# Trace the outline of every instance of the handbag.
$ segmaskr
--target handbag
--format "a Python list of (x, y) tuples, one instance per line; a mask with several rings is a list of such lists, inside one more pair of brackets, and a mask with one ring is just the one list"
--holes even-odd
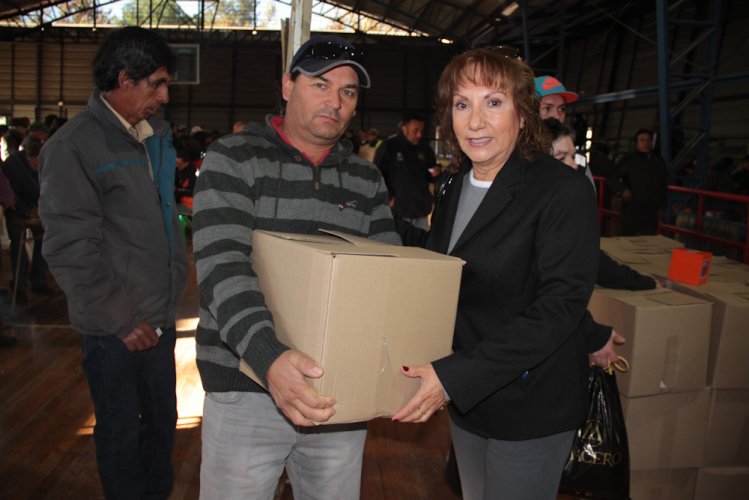
[[(595, 365), (590, 368), (589, 383), (590, 404), (586, 420), (576, 432), (571, 452), (564, 467), (559, 492), (566, 495), (599, 500), (629, 500), (629, 481), (630, 475), (627, 433), (615, 374), (611, 364), (606, 370)], [(622, 372), (628, 371), (629, 365), (625, 358), (620, 357), (620, 361), (612, 366)]]

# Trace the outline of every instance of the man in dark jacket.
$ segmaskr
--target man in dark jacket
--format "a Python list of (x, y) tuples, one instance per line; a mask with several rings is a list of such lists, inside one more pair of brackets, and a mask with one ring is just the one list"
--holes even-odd
[(423, 229), (428, 229), (428, 217), (432, 210), (433, 197), (429, 185), (433, 178), (432, 173), (436, 165), (435, 155), (429, 146), (422, 142), (424, 127), (424, 119), (418, 115), (406, 115), (401, 123), (399, 134), (386, 140), (376, 151), (374, 162), (382, 172), (391, 197), (391, 202), (399, 215), (412, 224)]
[(136, 27), (126, 27), (111, 33), (93, 60), (96, 89), (89, 99), (87, 109), (61, 128), (42, 149), (40, 164), (41, 195), (39, 209), (44, 228), (44, 254), (57, 281), (67, 296), (71, 325), (82, 334), (83, 365), (94, 404), (96, 423), (94, 434), (99, 472), (107, 499), (167, 498), (172, 490), (173, 476), (170, 455), (176, 426), (175, 361), (174, 357), (176, 308), (185, 285), (187, 265), (185, 248), (175, 210), (174, 194), (175, 156), (169, 123), (152, 117), (168, 99), (168, 88), (177, 60), (166, 42), (154, 32)]
[(613, 191), (621, 196), (622, 204), (619, 234), (624, 236), (635, 235), (655, 235), (657, 231), (662, 212), (666, 204), (668, 172), (664, 161), (653, 150), (653, 134), (651, 130), (641, 129), (635, 133), (635, 152), (625, 156), (617, 165), (616, 169), (608, 178), (609, 184)]
[[(11, 210), (15, 205), (15, 196), (6, 177), (0, 168), (0, 205), (3, 210)], [(10, 346), (15, 344), (17, 342), (17, 338), (13, 335), (6, 335), (6, 331), (10, 333), (10, 325), (4, 324), (0, 319), (0, 347)]]
[[(41, 226), (28, 223), (38, 218), (39, 186), (38, 172), (39, 164), (39, 155), (42, 145), (41, 140), (34, 135), (27, 135), (23, 140), (20, 149), (12, 153), (2, 165), (3, 171), (9, 182), (12, 189), (15, 194), (16, 202), (14, 208), (5, 210), (6, 226), (10, 243), (11, 263), (12, 267), (14, 284), (21, 292), (25, 290), (30, 279), (33, 292), (43, 294), (51, 293), (46, 278), (48, 267), (42, 255)], [(30, 227), (36, 239), (32, 256), (30, 273), (28, 267), (28, 262), (25, 249), (20, 246), (23, 231)], [(21, 254), (20, 269), (16, 269), (18, 262), (19, 251)]]

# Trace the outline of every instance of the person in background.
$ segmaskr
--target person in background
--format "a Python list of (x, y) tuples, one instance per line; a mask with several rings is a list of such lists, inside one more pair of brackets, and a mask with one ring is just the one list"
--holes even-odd
[(555, 118), (548, 118), (543, 120), (547, 130), (550, 134), (552, 139), (552, 146), (551, 153), (553, 157), (570, 167), (585, 175), (593, 185), (595, 190), (596, 186), (591, 172), (584, 163), (585, 157), (577, 152), (574, 141), (575, 135), (571, 129)]
[(173, 470), (170, 458), (177, 420), (175, 359), (174, 354), (176, 309), (186, 283), (188, 259), (174, 206), (175, 153), (169, 123), (154, 117), (160, 107), (169, 101), (168, 86), (176, 66), (176, 57), (164, 39), (154, 31), (132, 26), (113, 31), (101, 46), (93, 61), (95, 87), (85, 111), (75, 116), (44, 145), (40, 161), (41, 194), (39, 212), (45, 229), (43, 252), (53, 274), (67, 297), (70, 323), (82, 336), (83, 366), (94, 405), (96, 421), (94, 432), (98, 470), (107, 499), (168, 498), (173, 486)]
[[(15, 206), (5, 212), (6, 226), (10, 243), (11, 262), (14, 284), (23, 295), (26, 291), (29, 280), (31, 284), (31, 291), (36, 294), (49, 295), (54, 293), (47, 283), (48, 266), (42, 254), (43, 244), (41, 239), (42, 229), (38, 224), (29, 226), (28, 221), (38, 219), (38, 208), (40, 193), (38, 172), (39, 168), (39, 155), (42, 148), (42, 141), (30, 133), (23, 140), (20, 149), (12, 154), (2, 165), (2, 169), (15, 195)], [(27, 227), (30, 227), (36, 240), (31, 259), (31, 268), (26, 255), (26, 249), (21, 246), (22, 236)], [(21, 253), (20, 268), (16, 268)]]
[(555, 118), (564, 124), (566, 118), (566, 109), (568, 105), (577, 101), (580, 97), (575, 93), (567, 90), (560, 81), (553, 77), (547, 75), (536, 77), (534, 81), (536, 93), (540, 98), (540, 104), (539, 111), (542, 119)]
[(666, 203), (668, 174), (665, 162), (653, 150), (653, 132), (648, 129), (640, 129), (634, 134), (635, 146), (635, 151), (623, 157), (607, 180), (612, 191), (621, 197), (622, 203), (620, 222), (620, 235), (626, 236), (637, 235), (653, 235), (657, 233), (660, 220)]
[(745, 155), (740, 161), (733, 175), (733, 192), (737, 194), (749, 195), (749, 155)]
[[(392, 244), (399, 244), (389, 206), (386, 188), (378, 169), (354, 153), (349, 141), (340, 140), (354, 115), (361, 89), (370, 87), (370, 78), (355, 47), (339, 36), (317, 35), (303, 44), (293, 57), (288, 72), (282, 77), (283, 116), (269, 115), (264, 123), (249, 123), (245, 133), (224, 136), (214, 143), (204, 159), (194, 197), (193, 240), (198, 282), (202, 294), (200, 318), (196, 336), (197, 363), (206, 393), (202, 429), (201, 497), (271, 499), (285, 466), (296, 498), (331, 499), (359, 499), (366, 423), (318, 426), (334, 414), (335, 395), (318, 394), (307, 384), (307, 379), (321, 377), (325, 368), (303, 353), (290, 348), (279, 341), (257, 277), (252, 268), (253, 232), (257, 229), (316, 235), (319, 228), (330, 228)], [(264, 388), (238, 370), (243, 359), (263, 382)]]
[(367, 132), (366, 141), (361, 144), (359, 151), (360, 156), (370, 162), (374, 162), (375, 156), (378, 149), (382, 144), (383, 142), (380, 138), (380, 133), (378, 129), (374, 128), (370, 128)]
[[(15, 196), (6, 177), (0, 168), (0, 205), (4, 211), (11, 210), (15, 207)], [(13, 345), (17, 342), (17, 338), (13, 335), (7, 335), (12, 332), (10, 325), (5, 324), (0, 318), (0, 347), (5, 347)], [(7, 293), (4, 289), (3, 293)]]
[(352, 146), (352, 150), (354, 154), (358, 154), (360, 145), (360, 143), (356, 137), (352, 129), (348, 128), (343, 133), (342, 139), (346, 139), (351, 142)]
[(55, 129), (60, 127), (55, 126), (60, 119), (57, 115), (53, 114), (47, 114), (44, 119), (44, 128), (49, 137), (54, 128)]
[(235, 133), (242, 132), (245, 128), (247, 124), (245, 121), (239, 121), (235, 122), (232, 127), (232, 132)]
[[(596, 285), (608, 288), (634, 290), (644, 290), (657, 288), (658, 284), (652, 277), (641, 274), (628, 266), (617, 263), (603, 251), (599, 250), (598, 268), (596, 278)], [(589, 326), (589, 347), (591, 359), (597, 365), (605, 368), (611, 363), (618, 362), (618, 356), (612, 346), (619, 345), (625, 342), (625, 338), (620, 335), (610, 326), (602, 325), (595, 322), (587, 312), (585, 320)], [(574, 134), (571, 129), (553, 118), (547, 118), (544, 122), (552, 142), (550, 154), (567, 166), (580, 173), (582, 168), (575, 162), (574, 156), (569, 153), (574, 150), (573, 138)]]
[(0, 144), (0, 162), (4, 162), (14, 152), (18, 150), (25, 136), (17, 130), (13, 129), (8, 129), (3, 135)]
[(381, 171), (389, 190), (392, 205), (401, 217), (417, 227), (424, 229), (429, 227), (429, 216), (432, 210), (433, 196), (429, 186), (433, 181), (434, 173), (438, 170), (435, 155), (430, 146), (422, 141), (425, 123), (422, 116), (414, 114), (407, 114), (400, 124), (400, 133), (385, 140), (376, 150), (374, 162)]
[(592, 175), (607, 178), (612, 173), (615, 168), (615, 164), (610, 158), (610, 148), (605, 143), (599, 142), (593, 142), (590, 149), (590, 160), (589, 165)]
[(549, 146), (538, 111), (532, 69), (525, 63), (501, 49), (474, 49), (452, 59), (439, 79), (437, 110), (440, 134), (449, 145), (455, 159), (454, 174), (441, 189), (430, 232), (413, 230), (409, 243), (421, 243), (429, 249), (458, 257), (466, 262), (461, 283), (452, 354), (424, 366), (403, 366), (403, 375), (422, 379), (419, 390), (392, 419), (401, 422), (425, 422), (449, 400), (451, 430), (465, 499), (505, 498), (544, 500), (555, 499), (562, 470), (576, 431), (587, 410), (588, 347), (583, 319), (595, 279), (598, 255), (597, 217), (594, 192), (588, 180), (545, 154)]
[(175, 188), (174, 194), (178, 209), (181, 212), (191, 213), (193, 204), (193, 194), (197, 176), (196, 177), (197, 169), (195, 163), (198, 159), (189, 149), (177, 150), (176, 161)]
[[(358, 140), (359, 146), (363, 145), (366, 141), (367, 137), (367, 130), (361, 128), (357, 131), (356, 136), (356, 138), (354, 139)], [(357, 150), (358, 151), (359, 150), (355, 148), (355, 150)]]
[(30, 132), (31, 122), (28, 117), (17, 117), (11, 119), (9, 126), (11, 130), (14, 130), (20, 133), (23, 138)]

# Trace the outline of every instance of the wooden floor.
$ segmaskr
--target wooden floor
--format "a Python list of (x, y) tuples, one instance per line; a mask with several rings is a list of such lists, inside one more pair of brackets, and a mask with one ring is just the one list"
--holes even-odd
[[(15, 316), (9, 320), (9, 299), (0, 296), (0, 315), (6, 323), (11, 323), (18, 343), (10, 347), (0, 347), (0, 499), (103, 499), (97, 472), (92, 434), (94, 418), (86, 381), (80, 366), (81, 357), (79, 335), (69, 327), (64, 296), (59, 293), (50, 297), (30, 297), (26, 303), (16, 307)], [(444, 479), (444, 460), (450, 442), (446, 411), (442, 412), (425, 425), (394, 424), (385, 418), (371, 422), (365, 449), (362, 491), (362, 500), (397, 499), (450, 500), (460, 498), (451, 492)], [(198, 499), (201, 446), (200, 435), (203, 393), (195, 364), (194, 335), (198, 304), (194, 274), (179, 312), (178, 335), (176, 350), (179, 418), (173, 456), (175, 483), (172, 499)], [(10, 281), (8, 254), (3, 252), (0, 285)], [(292, 493), (287, 486), (280, 497), (285, 500), (293, 499)]]

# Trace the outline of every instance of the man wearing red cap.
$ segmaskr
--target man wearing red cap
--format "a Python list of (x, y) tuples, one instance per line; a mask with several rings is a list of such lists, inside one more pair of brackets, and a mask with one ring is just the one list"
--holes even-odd
[(535, 77), (535, 86), (537, 95), (541, 97), (540, 112), (542, 119), (555, 118), (564, 124), (566, 116), (566, 106), (577, 101), (579, 97), (576, 93), (568, 91), (560, 81), (553, 77), (547, 75)]

